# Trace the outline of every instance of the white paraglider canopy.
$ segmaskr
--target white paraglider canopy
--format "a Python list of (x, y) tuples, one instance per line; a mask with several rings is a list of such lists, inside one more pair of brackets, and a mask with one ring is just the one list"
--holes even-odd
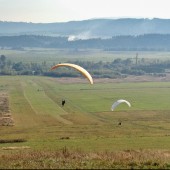
[(119, 99), (121, 100), (118, 100), (114, 103), (113, 104), (111, 108), (112, 112), (119, 104), (123, 103), (126, 103), (130, 108), (131, 106), (131, 104), (127, 101), (123, 99)]

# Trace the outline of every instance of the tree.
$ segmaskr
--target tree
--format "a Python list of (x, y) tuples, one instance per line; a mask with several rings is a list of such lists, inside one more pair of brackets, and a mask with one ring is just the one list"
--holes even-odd
[(6, 56), (5, 55), (1, 55), (0, 58), (0, 66), (2, 70), (5, 66), (6, 64)]

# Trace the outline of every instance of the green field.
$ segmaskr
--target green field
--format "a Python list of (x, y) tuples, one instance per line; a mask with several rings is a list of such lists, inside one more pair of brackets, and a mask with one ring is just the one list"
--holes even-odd
[(106, 62), (110, 62), (118, 58), (125, 59), (129, 58), (134, 59), (135, 62), (136, 53), (138, 53), (138, 58), (141, 59), (143, 58), (149, 60), (157, 60), (155, 59), (164, 60), (169, 60), (170, 58), (170, 52), (166, 52), (160, 51), (161, 52), (146, 51), (142, 51), (138, 52), (134, 51), (123, 51), (125, 52), (119, 51), (106, 51), (98, 49), (55, 49), (49, 48), (51, 49), (33, 48), (26, 48), (22, 50), (19, 50), (1, 49), (1, 55), (3, 54), (4, 55), (13, 62), (34, 63), (41, 63), (45, 61), (50, 64), (69, 61), (90, 61), (97, 62), (101, 61)]
[[(15, 160), (11, 155), (18, 155), (27, 154), (32, 152), (47, 153), (62, 151), (62, 153), (72, 152), (87, 153), (107, 153), (105, 154), (120, 152), (140, 151), (140, 153), (146, 154), (149, 149), (150, 156), (145, 156), (148, 158), (141, 158), (146, 162), (153, 158), (159, 162), (158, 168), (165, 166), (164, 161), (167, 169), (170, 164), (170, 119), (170, 82), (118, 83), (111, 83), (103, 82), (90, 85), (87, 81), (83, 79), (79, 82), (70, 80), (61, 82), (58, 78), (19, 76), (0, 76), (0, 93), (8, 93), (9, 97), (9, 106), (16, 126), (0, 126), (0, 140), (6, 140), (23, 139), (27, 141), (23, 143), (1, 143), (0, 148), (1, 152), (0, 157), (0, 168), (18, 168), (31, 167), (22, 164), (24, 162), (16, 162), (19, 164), (9, 164), (9, 167), (4, 165), (5, 158)], [(123, 99), (128, 100), (132, 106), (130, 109), (127, 105), (122, 104), (113, 111), (110, 110), (112, 103), (119, 99)], [(19, 150), (3, 150), (4, 147), (9, 147), (11, 146), (27, 146), (31, 148), (23, 151)], [(116, 168), (116, 166), (107, 165), (104, 163), (96, 167)], [(47, 162), (44, 166), (38, 166), (41, 168), (49, 168), (52, 163)], [(86, 163), (87, 166), (77, 165), (77, 167), (96, 168)], [(64, 107), (61, 106), (61, 99), (65, 99), (66, 103)], [(138, 166), (131, 164), (127, 166), (121, 166), (125, 168)], [(167, 157), (161, 157), (161, 152), (167, 153)], [(69, 166), (63, 165), (58, 168), (69, 168)], [(151, 155), (156, 152), (160, 156)], [(155, 166), (150, 164), (146, 168)], [(118, 165), (121, 165), (120, 160), (118, 160)], [(123, 125), (117, 125), (121, 121)], [(51, 165), (51, 168), (57, 167)]]

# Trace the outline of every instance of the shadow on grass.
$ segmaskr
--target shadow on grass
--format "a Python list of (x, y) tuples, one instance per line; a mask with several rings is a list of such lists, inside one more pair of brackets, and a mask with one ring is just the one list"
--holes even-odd
[(5, 143), (15, 143), (26, 142), (28, 140), (22, 139), (0, 139), (0, 144)]

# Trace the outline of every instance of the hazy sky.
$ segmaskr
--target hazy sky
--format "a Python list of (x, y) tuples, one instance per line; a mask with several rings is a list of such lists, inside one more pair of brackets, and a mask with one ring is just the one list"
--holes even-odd
[(124, 18), (128, 17), (133, 18), (170, 18), (170, 0), (0, 0), (0, 21), (11, 21), (38, 22), (48, 23), (53, 22), (63, 22), (77, 20), (82, 20), (94, 18)]

